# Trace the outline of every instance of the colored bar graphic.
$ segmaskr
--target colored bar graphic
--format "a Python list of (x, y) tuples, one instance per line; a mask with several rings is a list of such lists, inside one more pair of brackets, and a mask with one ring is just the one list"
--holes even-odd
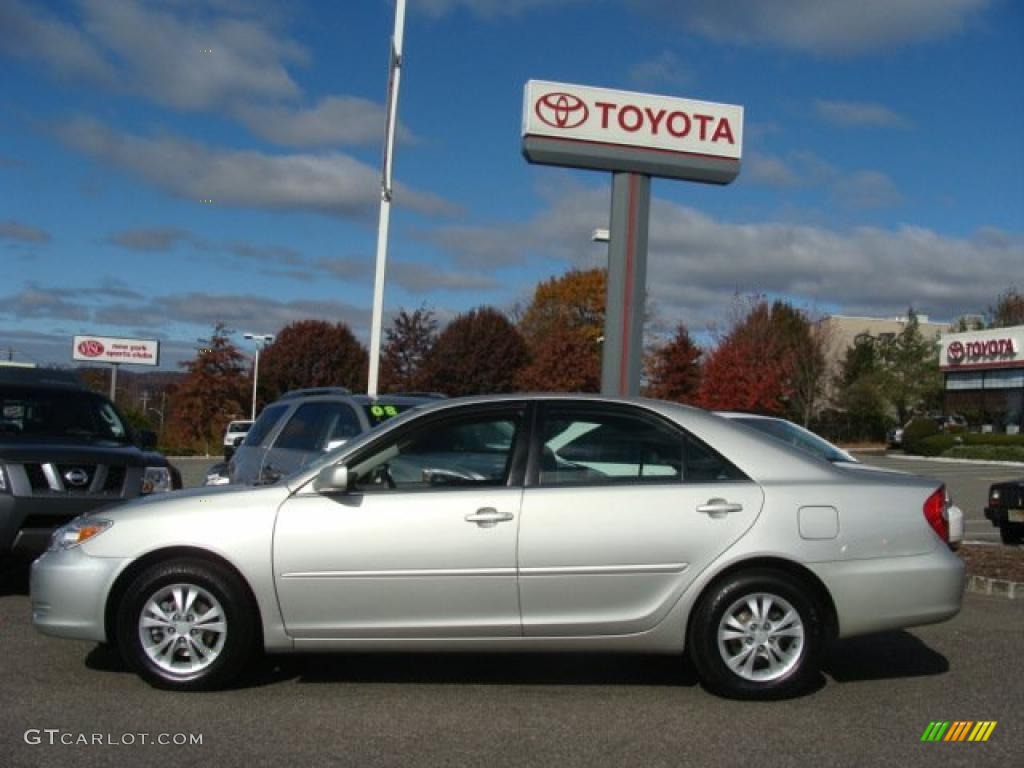
[(929, 724), (921, 738), (921, 741), (940, 741), (951, 723), (940, 721), (936, 722), (934, 721)]
[(953, 742), (971, 741), (976, 742), (984, 742), (988, 740), (997, 725), (997, 721), (931, 721), (926, 728), (921, 737), (921, 742), (936, 742), (940, 741)]

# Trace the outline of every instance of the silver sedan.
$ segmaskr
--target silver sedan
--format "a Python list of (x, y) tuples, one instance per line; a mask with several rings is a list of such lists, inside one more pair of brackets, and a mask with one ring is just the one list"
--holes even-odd
[(801, 692), (816, 680), (818, 657), (830, 639), (947, 620), (961, 608), (964, 567), (948, 546), (944, 487), (937, 481), (886, 473), (853, 473), (707, 412), (666, 402), (582, 396), (519, 395), (446, 401), (399, 417), (273, 486), (203, 488), (134, 502), (74, 521), (56, 533), (48, 550), (32, 567), (31, 594), (34, 624), (45, 634), (111, 643), (146, 680), (165, 689), (205, 689), (227, 684), (260, 652), (415, 650), (688, 652), (706, 688), (731, 697), (778, 697)]

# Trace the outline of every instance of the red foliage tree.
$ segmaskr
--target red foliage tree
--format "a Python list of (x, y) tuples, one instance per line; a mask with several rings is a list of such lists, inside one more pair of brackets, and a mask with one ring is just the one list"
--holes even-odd
[(580, 328), (563, 327), (557, 329), (535, 344), (530, 363), (520, 371), (516, 381), (520, 390), (530, 391), (599, 392), (601, 383), (601, 369), (599, 357), (595, 350), (599, 348), (599, 344)]
[(422, 382), (425, 388), (454, 396), (515, 391), (517, 374), (526, 361), (527, 353), (525, 342), (515, 326), (501, 313), (491, 307), (482, 307), (458, 316), (443, 330), (424, 362)]
[(287, 391), (295, 388), (323, 386), (341, 386), (357, 391), (365, 388), (368, 365), (368, 353), (344, 323), (332, 324), (326, 321), (309, 319), (294, 322), (284, 327), (260, 354), (259, 389), (265, 401), (271, 401)]
[(168, 442), (176, 446), (210, 453), (212, 448), (220, 449), (225, 428), (229, 421), (249, 412), (249, 396), (251, 380), (246, 372), (247, 360), (230, 339), (232, 332), (221, 323), (217, 323), (209, 340), (204, 342), (194, 359), (181, 363), (187, 374), (173, 389), (166, 430)]
[(773, 312), (766, 302), (760, 300), (707, 357), (704, 367), (702, 382), (697, 395), (697, 403), (703, 407), (716, 410), (737, 410), (781, 416), (786, 410), (791, 390), (790, 375), (793, 363), (793, 348), (773, 321)]
[(679, 324), (672, 338), (652, 351), (647, 361), (648, 395), (655, 398), (684, 403), (692, 403), (696, 401), (697, 393), (700, 387), (702, 374), (700, 359), (703, 351), (693, 341), (685, 325)]

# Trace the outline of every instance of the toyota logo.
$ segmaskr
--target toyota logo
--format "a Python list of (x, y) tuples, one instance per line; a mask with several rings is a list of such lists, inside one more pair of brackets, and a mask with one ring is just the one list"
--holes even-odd
[(84, 487), (89, 481), (89, 476), (85, 469), (78, 468), (68, 470), (64, 475), (64, 478), (68, 484), (77, 487)]
[(550, 127), (562, 129), (571, 129), (582, 125), (589, 118), (589, 111), (585, 103), (577, 96), (562, 92), (555, 92), (541, 96), (535, 103), (535, 112), (538, 118)]
[(951, 363), (959, 363), (966, 357), (966, 349), (963, 343), (959, 341), (952, 341), (947, 348), (947, 357)]

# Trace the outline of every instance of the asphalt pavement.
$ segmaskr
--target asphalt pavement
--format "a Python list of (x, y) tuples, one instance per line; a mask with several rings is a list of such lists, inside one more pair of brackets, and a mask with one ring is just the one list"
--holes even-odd
[[(766, 703), (742, 703), (717, 698), (702, 690), (688, 664), (679, 657), (592, 655), (321, 655), (264, 659), (243, 686), (207, 694), (173, 694), (152, 689), (127, 670), (114, 652), (91, 643), (47, 638), (32, 630), (23, 576), (9, 574), (0, 586), (0, 762), (9, 766), (307, 766), (547, 766), (592, 768), (604, 766), (831, 766), (899, 765), (903, 768), (938, 765), (1007, 766), (1019, 763), (1024, 732), (1019, 716), (1024, 700), (1024, 685), (1019, 674), (1020, 628), (1024, 626), (1024, 602), (967, 594), (962, 614), (944, 624), (839, 642), (829, 653), (816, 690), (798, 699)], [(935, 720), (997, 721), (987, 743), (921, 743), (922, 733)]]

